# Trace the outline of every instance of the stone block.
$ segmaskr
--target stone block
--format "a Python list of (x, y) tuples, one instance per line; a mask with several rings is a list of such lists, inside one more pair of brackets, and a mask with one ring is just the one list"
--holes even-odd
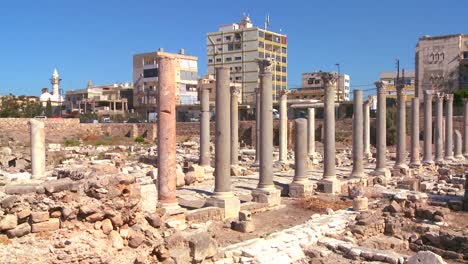
[(260, 203), (264, 203), (269, 205), (267, 206), (273, 206), (280, 205), (281, 203), (281, 191), (275, 188), (274, 188), (266, 190), (262, 189), (256, 189), (252, 190), (252, 201)]
[(21, 237), (26, 235), (30, 233), (31, 231), (31, 227), (28, 223), (24, 223), (19, 225), (15, 228), (7, 231), (7, 236), (10, 238)]
[(61, 179), (52, 181), (45, 182), (43, 185), (44, 188), (47, 193), (53, 193), (75, 189), (77, 187), (75, 182), (68, 178), (63, 178), (65, 179)]
[(109, 239), (111, 243), (111, 244), (115, 249), (119, 250), (123, 249), (124, 246), (122, 237), (121, 236), (117, 231), (113, 230), (112, 230), (109, 235)]
[(341, 191), (341, 184), (339, 180), (338, 179), (334, 179), (328, 180), (324, 179), (318, 182), (318, 189), (319, 189), (325, 193), (329, 193), (333, 194), (340, 193)]
[(31, 232), (33, 233), (49, 231), (54, 231), (59, 229), (60, 227), (60, 220), (57, 218), (52, 218), (47, 221), (38, 223), (33, 223), (32, 226)]
[(356, 211), (360, 212), (363, 211), (367, 211), (368, 209), (368, 198), (366, 197), (355, 197), (353, 201), (353, 210)]
[(6, 214), (0, 221), (0, 231), (8, 230), (13, 229), (17, 227), (17, 216), (13, 214)]
[(204, 207), (206, 208), (202, 208), (188, 211), (186, 217), (187, 221), (193, 223), (205, 223), (208, 221), (223, 221), (224, 219), (224, 211), (222, 208), (214, 207)]
[(49, 220), (49, 212), (47, 211), (43, 211), (39, 212), (32, 212), (31, 215), (31, 219), (32, 223), (37, 223), (44, 222)]
[(244, 233), (250, 233), (255, 231), (255, 226), (253, 221), (235, 221), (231, 223), (231, 228), (234, 230)]
[(314, 192), (314, 184), (310, 182), (306, 182), (302, 183), (292, 182), (294, 183), (289, 184), (289, 196), (293, 198), (300, 198), (312, 196), (312, 195)]
[(202, 263), (206, 259), (210, 258), (216, 255), (218, 250), (217, 242), (206, 232), (200, 232), (190, 236), (187, 240), (188, 240), (190, 249), (190, 254), (193, 260), (197, 263)]
[(419, 251), (417, 254), (409, 258), (407, 263), (410, 264), (419, 264), (423, 263), (432, 264), (446, 264), (446, 263), (442, 258), (442, 257), (430, 251)]
[(205, 205), (208, 206), (216, 207), (224, 209), (224, 218), (227, 219), (233, 218), (237, 218), (240, 210), (240, 201), (237, 197), (233, 196), (229, 197), (222, 197), (218, 198), (216, 197), (212, 197), (207, 199)]
[(5, 193), (8, 194), (19, 194), (21, 195), (31, 193), (37, 193), (35, 192), (41, 193), (41, 187), (43, 191), (43, 187), (36, 184), (15, 184), (13, 185), (9, 185), (5, 186)]
[(15, 202), (19, 200), (17, 196), (13, 195), (14, 196), (9, 196), (0, 201), (0, 206), (3, 208), (7, 208), (9, 209), (13, 207), (15, 203)]
[(385, 168), (386, 169), (379, 170), (375, 170), (370, 173), (370, 175), (375, 176), (382, 176), (386, 178), (388, 181), (391, 177), (391, 173), (390, 170), (389, 170)]
[(251, 221), (252, 219), (252, 213), (249, 211), (240, 211), (239, 214), (239, 221)]

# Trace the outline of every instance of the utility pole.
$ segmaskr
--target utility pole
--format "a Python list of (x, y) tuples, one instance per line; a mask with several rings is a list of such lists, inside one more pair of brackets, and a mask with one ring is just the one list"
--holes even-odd
[[(337, 92), (338, 106), (337, 113), (339, 119), (340, 117), (340, 104), (339, 104), (341, 100), (340, 97), (341, 92), (340, 83), (340, 63), (336, 63), (335, 65), (337, 66), (338, 71), (337, 86), (337, 90), (336, 88)], [(344, 90), (343, 93), (344, 95)]]

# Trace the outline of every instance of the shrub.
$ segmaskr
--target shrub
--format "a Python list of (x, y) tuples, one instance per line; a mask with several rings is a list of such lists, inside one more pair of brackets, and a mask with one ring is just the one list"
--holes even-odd
[(80, 141), (76, 139), (66, 139), (64, 143), (65, 146), (68, 147), (78, 146), (80, 145)]
[(145, 140), (142, 136), (138, 136), (135, 138), (135, 142), (140, 143), (146, 142), (145, 141)]

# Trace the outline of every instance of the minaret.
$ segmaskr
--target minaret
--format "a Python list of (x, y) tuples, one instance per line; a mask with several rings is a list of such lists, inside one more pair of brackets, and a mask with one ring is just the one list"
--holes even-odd
[(61, 79), (60, 80), (59, 75), (57, 69), (54, 69), (54, 71), (51, 79), (50, 79), (52, 86), (52, 95), (57, 98), (59, 98), (60, 97), (59, 92), (59, 86)]

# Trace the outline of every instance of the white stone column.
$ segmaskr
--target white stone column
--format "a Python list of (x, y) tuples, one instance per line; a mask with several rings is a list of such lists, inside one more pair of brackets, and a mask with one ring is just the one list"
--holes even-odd
[(463, 138), (464, 142), (463, 141), (464, 155), (467, 159), (468, 157), (468, 99), (464, 99), (463, 119), (464, 134)]
[(426, 165), (430, 165), (434, 163), (432, 156), (432, 121), (433, 123), (432, 116), (432, 100), (434, 92), (431, 90), (425, 90), (424, 93), (424, 153), (423, 164)]
[(464, 160), (464, 157), (462, 151), (462, 138), (461, 134), (459, 130), (454, 130), (454, 158), (460, 160)]
[(364, 155), (367, 159), (371, 159), (372, 157), (371, 147), (370, 140), (370, 105), (372, 104), (372, 100), (370, 96), (368, 100), (369, 101), (364, 102), (363, 107), (363, 137)]
[(453, 152), (453, 94), (447, 94), (446, 97), (446, 129), (445, 138), (446, 136), (445, 145), (445, 159), (448, 160), (452, 160), (454, 159)]
[(313, 157), (315, 157), (316, 152), (315, 143), (315, 108), (308, 108), (307, 137), (308, 152), (308, 156)]
[(231, 113), (231, 148), (231, 165), (236, 167), (239, 163), (238, 159), (239, 151), (238, 126), (239, 128), (238, 107), (238, 102), (240, 94), (240, 88), (235, 86), (234, 86), (232, 87), (231, 88), (231, 101), (230, 99), (231, 107), (230, 111)]
[(376, 130), (377, 138), (377, 147), (376, 164), (376, 168), (371, 174), (377, 176), (382, 175), (389, 179), (390, 175), (390, 171), (386, 167), (386, 85), (380, 81), (375, 83), (378, 91), (377, 98), (377, 132)]
[(33, 119), (29, 120), (30, 128), (30, 136), (31, 154), (31, 158), (32, 178), (37, 179), (43, 177), (45, 174), (45, 167), (46, 163), (45, 154), (45, 127), (43, 122)]
[(282, 162), (286, 162), (287, 160), (288, 149), (287, 146), (288, 142), (287, 132), (288, 120), (287, 111), (288, 113), (287, 106), (287, 96), (289, 92), (288, 90), (281, 90), (280, 95), (280, 129), (279, 134), (280, 132), (279, 139), (279, 161)]
[(313, 190), (313, 186), (308, 179), (306, 167), (308, 158), (307, 147), (304, 143), (307, 139), (307, 122), (305, 118), (300, 118), (295, 120), (295, 174), (292, 182), (289, 186), (289, 197), (306, 197), (312, 195)]
[(415, 97), (413, 98), (412, 99), (412, 110), (411, 143), (411, 149), (410, 166), (414, 168), (419, 168), (421, 164), (420, 161), (420, 152), (419, 131), (420, 133), (419, 126), (419, 107), (420, 103), (419, 98)]
[(435, 132), (435, 162), (439, 163), (444, 161), (443, 148), (443, 143), (444, 139), (443, 138), (443, 107), (444, 95), (443, 93), (440, 93), (436, 94), (436, 111)]
[(394, 167), (396, 169), (407, 169), (408, 167), (406, 163), (406, 105), (406, 101), (404, 91), (404, 85), (398, 85), (397, 90), (397, 140), (396, 157), (396, 161)]
[(354, 101), (353, 128), (353, 137), (352, 152), (353, 166), (351, 174), (351, 177), (358, 178), (363, 178), (367, 175), (364, 174), (363, 158), (363, 101), (362, 97), (363, 91), (358, 89), (353, 90), (354, 96), (353, 95)]

